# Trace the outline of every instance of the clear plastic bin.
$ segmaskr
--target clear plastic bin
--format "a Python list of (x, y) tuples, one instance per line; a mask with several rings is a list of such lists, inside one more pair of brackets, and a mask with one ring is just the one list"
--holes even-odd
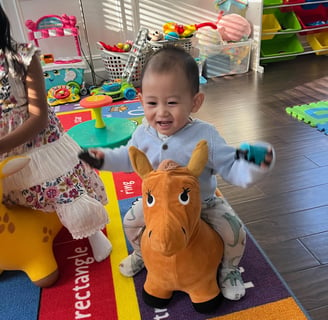
[(249, 70), (249, 65), (250, 57), (252, 46), (252, 41), (250, 38), (249, 40), (240, 42), (230, 43), (219, 45), (215, 45), (205, 48), (207, 49), (202, 48), (202, 52), (206, 54), (207, 58), (206, 58), (203, 71), (206, 78), (217, 77), (227, 75), (231, 75), (245, 73)]

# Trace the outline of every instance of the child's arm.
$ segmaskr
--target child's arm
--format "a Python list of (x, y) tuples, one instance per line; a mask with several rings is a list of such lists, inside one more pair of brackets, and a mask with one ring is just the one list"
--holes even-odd
[(112, 149), (108, 148), (94, 148), (86, 149), (79, 153), (79, 158), (86, 163), (87, 163), (92, 167), (99, 170), (115, 172), (121, 171), (126, 172), (131, 172), (133, 171), (128, 154), (128, 146), (122, 146), (117, 148)]
[(28, 100), (28, 106), (29, 118), (22, 125), (6, 136), (0, 139), (0, 154), (7, 152), (16, 147), (32, 139), (48, 125), (48, 109), (45, 88), (45, 86), (42, 68), (40, 63), (38, 55), (34, 55), (28, 68), (26, 80), (26, 89)]

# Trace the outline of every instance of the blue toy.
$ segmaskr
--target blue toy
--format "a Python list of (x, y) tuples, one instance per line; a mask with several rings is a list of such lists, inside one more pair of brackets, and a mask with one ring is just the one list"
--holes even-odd
[(268, 152), (268, 151), (267, 147), (256, 145), (251, 145), (247, 143), (242, 143), (239, 150), (241, 150), (244, 155), (245, 159), (258, 165), (261, 165), (261, 163), (265, 162), (265, 158)]
[(114, 101), (116, 100), (120, 100), (124, 98), (128, 100), (132, 100), (136, 98), (137, 94), (137, 92), (133, 85), (124, 80), (118, 80), (116, 81), (106, 81), (101, 85), (103, 86), (92, 88), (90, 90), (90, 94), (93, 95), (106, 95), (111, 97)]
[(73, 81), (79, 84), (80, 85), (83, 83), (84, 69), (80, 68), (65, 68), (64, 65), (60, 65), (62, 66), (58, 66), (58, 69), (50, 69), (50, 67), (47, 71), (47, 67), (44, 67), (44, 76), (46, 89), (47, 91), (51, 89), (52, 87), (60, 85), (66, 84), (69, 82), (73, 82)]

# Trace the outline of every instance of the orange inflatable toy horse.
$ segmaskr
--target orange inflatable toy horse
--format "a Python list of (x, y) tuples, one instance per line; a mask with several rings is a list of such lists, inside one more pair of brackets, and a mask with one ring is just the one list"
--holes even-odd
[(130, 147), (129, 151), (131, 162), (135, 170), (142, 179), (142, 187), (145, 227), (141, 241), (141, 251), (147, 271), (147, 275), (143, 290), (143, 299), (148, 305), (158, 308), (164, 308), (170, 301), (174, 291), (182, 291), (188, 294), (196, 311), (203, 313), (211, 312), (218, 307), (221, 298), (220, 291), (217, 281), (217, 273), (223, 254), (223, 241), (216, 232), (200, 218), (201, 202), (198, 178), (206, 164), (208, 160), (208, 149), (206, 141), (200, 141), (194, 150), (187, 166), (183, 167), (170, 160), (166, 160), (161, 163), (157, 170), (153, 170), (152, 166), (144, 153), (134, 147)]
[(17, 270), (24, 271), (30, 279), (36, 286), (43, 287), (49, 287), (55, 283), (59, 275), (58, 266), (53, 253), (53, 240), (62, 227), (57, 215), (55, 212), (47, 213), (23, 207), (17, 206), (10, 208), (5, 207), (2, 203), (2, 180), (6, 177), (16, 172), (22, 168), (28, 163), (30, 159), (26, 157), (12, 157), (5, 160), (0, 163), (0, 274), (5, 270)]

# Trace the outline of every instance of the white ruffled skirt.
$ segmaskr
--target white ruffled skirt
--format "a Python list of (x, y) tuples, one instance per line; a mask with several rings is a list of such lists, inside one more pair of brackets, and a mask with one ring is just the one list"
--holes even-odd
[(26, 154), (31, 160), (27, 166), (18, 172), (11, 176), (6, 178), (4, 182), (4, 195), (3, 202), (9, 204), (17, 204), (47, 212), (56, 211), (61, 222), (70, 232), (75, 240), (89, 236), (101, 229), (109, 222), (108, 214), (104, 207), (107, 202), (107, 198), (104, 186), (100, 178), (96, 172), (88, 166), (80, 162), (78, 158), (78, 153), (82, 150), (72, 138), (65, 133), (58, 140), (33, 149)]

